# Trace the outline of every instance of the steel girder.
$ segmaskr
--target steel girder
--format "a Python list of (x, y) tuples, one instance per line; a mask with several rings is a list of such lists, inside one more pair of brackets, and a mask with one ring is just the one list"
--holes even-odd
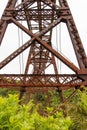
[[(30, 39), (19, 48), (2, 61), (0, 63), (0, 69), (1, 69), (14, 59), (16, 57), (28, 48), (30, 47), (30, 49), (26, 64), (25, 71), (23, 75), (17, 74), (19, 75), (12, 75), (8, 74), (0, 75), (0, 87), (24, 87), (22, 88), (30, 87), (37, 88), (35, 87), (56, 88), (61, 90), (64, 89), (68, 89), (72, 87), (79, 87), (82, 85), (87, 85), (87, 59), (84, 48), (83, 46), (76, 27), (70, 10), (68, 4), (66, 0), (59, 0), (59, 5), (56, 4), (56, 0), (55, 2), (51, 0), (22, 0), (22, 2), (18, 5), (16, 5), (17, 0), (13, 0), (13, 1), (9, 0), (4, 12), (0, 21), (0, 43), (1, 43), (5, 33), (7, 27), (9, 23), (13, 23), (23, 31), (31, 37)], [(60, 53), (53, 48), (52, 45), (52, 31), (54, 27), (61, 23), (61, 22), (65, 23), (67, 26), (73, 46), (77, 59), (79, 67), (78, 67), (71, 62)], [(55, 57), (60, 60), (72, 70), (73, 70), (75, 74), (74, 75), (68, 74), (70, 75), (64, 75), (66, 74), (60, 75), (58, 72), (57, 65), (55, 61)], [(52, 65), (53, 65), (54, 69), (54, 74), (47, 75), (45, 72), (46, 68)], [(26, 21), (27, 25), (27, 27), (21, 24), (20, 21)], [(31, 64), (33, 67), (33, 71), (29, 73), (29, 68)]]
[(79, 88), (79, 87), (83, 85), (87, 85), (87, 81), (83, 81), (82, 77), (81, 79), (82, 76), (86, 77), (87, 76), (85, 73), (84, 75), (80, 74), (58, 74), (60, 75), (56, 74), (46, 74), (42, 75), (36, 74), (25, 75), (21, 74), (17, 75), (19, 74), (1, 74), (0, 77), (0, 87), (6, 88), (5, 87), (9, 88), (10, 87), (15, 88), (15, 89), (19, 87), (28, 88), (45, 88), (43, 87), (50, 89), (48, 88), (52, 88), (54, 91), (55, 89), (60, 90), (71, 89), (75, 87)]

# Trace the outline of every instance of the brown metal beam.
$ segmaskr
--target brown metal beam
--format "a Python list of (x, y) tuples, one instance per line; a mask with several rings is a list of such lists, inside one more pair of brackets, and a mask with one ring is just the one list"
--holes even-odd
[[(3, 74), (5, 75), (0, 75), (0, 87), (15, 88), (21, 89), (21, 93), (31, 89), (41, 89), (45, 88), (47, 91), (48, 89), (55, 90), (59, 90), (61, 98), (62, 98), (62, 90), (80, 87), (82, 85), (87, 85), (87, 60), (85, 52), (80, 38), (71, 13), (68, 4), (66, 0), (60, 0), (58, 1), (60, 5), (56, 5), (56, 1), (48, 0), (22, 0), (21, 4), (15, 7), (17, 0), (9, 0), (9, 1), (3, 14), (0, 23), (0, 42), (1, 42), (4, 36), (8, 23), (13, 23), (29, 36), (29, 41), (24, 44), (15, 51), (0, 63), (0, 69), (1, 69), (15, 58), (29, 47), (30, 47), (29, 53), (25, 69), (25, 74), (21, 75), (20, 74), (16, 75), (9, 75)], [(59, 23), (63, 22), (67, 25), (68, 29), (68, 31), (70, 35), (79, 66), (79, 67), (76, 66), (70, 61), (52, 47), (52, 32), (54, 27), (56, 27)], [(56, 58), (61, 61), (72, 70), (77, 74), (71, 75), (72, 74), (62, 75), (58, 74), (57, 67), (57, 65), (55, 61), (55, 57)], [(54, 73), (49, 75), (45, 74), (46, 70), (51, 64), (54, 68)], [(28, 75), (29, 68), (29, 64), (33, 66), (33, 71)], [(28, 28), (21, 24), (20, 21), (26, 21), (27, 23)]]
[[(54, 74), (46, 75), (48, 74), (41, 75), (35, 74), (37, 75), (32, 74), (28, 75), (24, 75), (20, 74), (22, 75), (14, 74), (0, 74), (0, 87), (8, 87), (6, 88), (12, 87), (16, 88), (17, 87), (26, 87), (31, 88), (32, 86), (32, 88), (36, 87), (40, 88), (39, 87), (43, 88), (46, 87), (49, 89), (49, 87), (55, 89), (55, 88), (61, 90), (72, 88), (71, 89), (74, 87), (80, 87), (82, 85), (87, 85), (87, 81), (83, 81), (80, 77), (82, 76), (86, 76), (87, 78), (87, 75), (83, 75), (79, 74), (80, 75), (73, 74), (69, 75), (71, 74), (67, 74), (63, 75), (65, 74), (56, 75), (58, 74), (54, 75), (56, 74), (52, 75)], [(57, 77), (58, 81), (59, 82), (55, 82)], [(24, 80), (25, 78), (25, 82)]]
[[(72, 15), (67, 2), (66, 0), (59, 0), (61, 6), (64, 7), (68, 8), (68, 10), (65, 10), (64, 13), (66, 12), (67, 15), (64, 19), (64, 21), (67, 25), (68, 29), (72, 42), (74, 49), (77, 59), (78, 63), (80, 68), (83, 69), (87, 68), (87, 59), (85, 51), (81, 40), (77, 29)], [(61, 12), (61, 15), (64, 15), (62, 13), (64, 12)], [(69, 17), (68, 19), (68, 14), (70, 14)]]
[(15, 51), (5, 59), (1, 62), (0, 63), (0, 69), (1, 69), (11, 61), (21, 53), (31, 45), (35, 39), (36, 38), (33, 38), (27, 42)]
[(9, 0), (5, 9), (2, 15), (0, 22), (0, 45), (1, 43), (3, 38), (7, 27), (8, 25), (7, 17), (5, 16), (7, 16), (7, 12), (6, 9), (9, 8), (14, 8), (15, 4), (16, 4), (17, 0)]

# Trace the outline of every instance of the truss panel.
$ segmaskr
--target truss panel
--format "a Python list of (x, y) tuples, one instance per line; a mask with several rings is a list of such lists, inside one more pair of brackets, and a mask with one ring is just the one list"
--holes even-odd
[[(58, 0), (58, 2), (57, 2), (53, 0), (22, 0), (20, 4), (17, 3), (17, 0), (9, 0), (0, 21), (0, 44), (1, 44), (8, 25), (12, 23), (14, 24), (30, 37), (28, 41), (27, 41), (20, 47), (2, 61), (0, 63), (0, 69), (2, 69), (10, 62), (25, 51), (26, 51), (26, 49), (30, 47), (29, 52), (24, 70), (24, 74), (17, 74), (19, 75), (11, 74), (13, 75), (7, 74), (0, 74), (0, 87), (10, 87), (15, 88), (17, 87), (23, 89), (23, 90), (29, 87), (30, 88), (34, 89), (35, 88), (44, 88), (49, 89), (49, 88), (61, 90), (72, 88), (80, 87), (82, 85), (87, 85), (87, 57), (81, 40), (77, 29), (72, 15), (70, 9), (66, 0)], [(59, 51), (54, 49), (52, 45), (54, 44), (52, 40), (52, 37), (53, 29), (61, 23), (65, 23), (71, 39), (75, 54), (77, 59), (78, 65), (78, 67), (75, 65), (69, 60), (62, 55)], [(56, 62), (56, 58), (62, 62), (75, 73), (66, 75), (64, 71), (64, 74), (60, 74), (58, 69), (59, 69)], [(52, 66), (54, 70), (54, 72), (50, 73), (50, 74), (45, 71), (48, 67)], [(30, 66), (32, 66), (32, 71), (30, 71)], [(21, 22), (26, 22), (27, 27), (26, 25)], [(55, 3), (59, 3), (58, 5)]]

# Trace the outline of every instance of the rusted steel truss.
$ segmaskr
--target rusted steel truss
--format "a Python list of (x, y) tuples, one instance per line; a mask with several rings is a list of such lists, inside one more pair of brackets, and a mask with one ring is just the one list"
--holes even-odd
[(8, 74), (10, 75), (6, 74), (1, 74), (0, 77), (0, 87), (11, 87), (15, 88), (20, 87), (25, 87), (23, 88), (27, 87), (31, 88), (32, 86), (33, 88), (36, 87), (41, 88), (46, 87), (54, 89), (62, 90), (71, 88), (76, 87), (80, 88), (78, 87), (82, 85), (87, 85), (87, 81), (82, 81), (84, 80), (80, 77), (82, 76), (86, 77), (85, 73), (84, 75), (78, 74), (79, 75), (73, 74), (63, 74), (57, 75), (59, 74), (55, 75), (51, 74), (39, 75), (35, 74), (27, 75), (19, 74), (21, 75), (16, 74), (18, 75), (14, 74)]
[[(0, 44), (1, 44), (8, 24), (12, 23), (16, 25), (18, 27), (24, 32), (30, 36), (30, 39), (6, 58), (2, 61), (0, 63), (0, 70), (20, 54), (24, 52), (27, 48), (29, 48), (29, 52), (28, 57), (26, 63), (25, 70), (24, 74), (20, 75), (21, 74), (11, 74), (13, 75), (7, 74), (0, 74), (0, 87), (24, 88), (33, 88), (33, 89), (37, 87), (44, 88), (49, 88), (61, 90), (68, 89), (74, 87), (79, 87), (82, 85), (87, 85), (87, 59), (83, 45), (79, 36), (78, 31), (77, 29), (67, 2), (66, 0), (59, 0), (59, 5), (56, 4), (56, 0), (22, 0), (20, 4), (17, 4), (17, 0), (9, 0), (0, 21)], [(67, 27), (72, 43), (76, 56), (78, 64), (78, 67), (71, 62), (60, 53), (52, 47), (52, 32), (54, 27), (60, 24), (61, 23), (65, 23)], [(55, 56), (58, 59), (71, 69), (75, 74), (59, 74), (58, 68), (55, 60)], [(46, 69), (52, 65), (54, 69), (54, 73), (50, 74), (46, 74)], [(27, 26), (23, 25), (20, 21), (26, 21), (27, 25)], [(34, 67), (33, 68), (31, 73), (30, 66)]]

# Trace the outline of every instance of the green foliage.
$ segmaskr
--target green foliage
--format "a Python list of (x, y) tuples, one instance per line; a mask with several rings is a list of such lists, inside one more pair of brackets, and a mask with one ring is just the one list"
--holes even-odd
[(0, 95), (4, 97), (7, 96), (9, 95), (7, 94), (15, 94), (20, 93), (16, 90), (11, 90), (8, 88), (0, 88)]
[(80, 90), (78, 91), (79, 95), (79, 104), (78, 102), (80, 112), (87, 116), (87, 90), (86, 87), (82, 93)]
[[(58, 93), (54, 91), (53, 92), (49, 92), (46, 94), (40, 93), (32, 95), (31, 93), (30, 100), (26, 106), (23, 102), (20, 106), (18, 98), (18, 94), (10, 94), (7, 96), (8, 93), (12, 93), (7, 91), (9, 90), (2, 91), (2, 96), (0, 96), (0, 130), (87, 130), (87, 90), (85, 87), (84, 91), (82, 91), (78, 90), (76, 95), (67, 102), (59, 105), (60, 101), (59, 103)], [(68, 91), (64, 91), (64, 96), (67, 97), (73, 92), (70, 90)], [(5, 91), (6, 95), (6, 98), (4, 94), (3, 94)], [(56, 112), (55, 109), (55, 108), (57, 108)], [(13, 93), (15, 93), (14, 91)], [(32, 99), (34, 100), (31, 100)]]
[(78, 90), (77, 93), (73, 99), (72, 103), (71, 101), (66, 104), (67, 108), (67, 114), (71, 117), (72, 121), (72, 126), (71, 124), (70, 130), (87, 130), (87, 89), (85, 88), (84, 87), (84, 91), (82, 91)]
[(55, 107), (60, 104), (60, 100), (59, 95), (57, 91), (50, 91), (47, 93), (42, 93), (40, 92), (35, 94), (31, 94), (30, 100), (31, 99), (33, 98), (35, 102), (35, 104), (41, 103), (41, 104), (44, 108), (47, 107)]
[[(38, 106), (36, 107), (32, 100), (26, 105), (24, 104), (21, 105), (19, 104), (18, 95), (11, 95), (11, 94), (7, 97), (2, 97), (1, 95), (0, 100), (0, 130), (62, 130), (60, 129), (64, 130), (68, 130), (71, 124), (71, 121), (69, 117), (64, 118), (63, 114), (61, 113), (63, 112), (58, 112), (54, 114), (50, 114), (50, 112), (47, 112), (47, 116), (43, 116), (38, 113)], [(49, 107), (48, 109), (50, 109)]]

